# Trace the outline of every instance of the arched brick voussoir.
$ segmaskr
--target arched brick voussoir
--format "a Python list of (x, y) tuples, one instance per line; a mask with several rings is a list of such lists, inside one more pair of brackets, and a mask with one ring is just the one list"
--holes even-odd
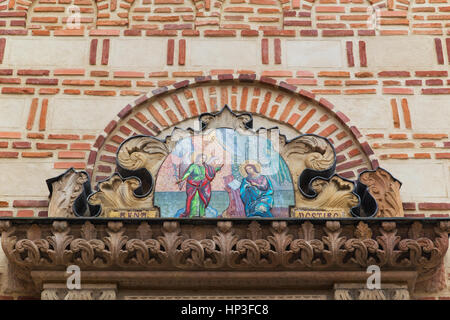
[[(15, 7), (9, 7), (7, 11), (0, 18), (0, 20), (14, 18), (14, 27), (22, 27), (25, 29), (33, 29), (36, 34), (43, 35), (47, 35), (52, 30), (59, 30), (54, 34), (63, 34), (64, 30), (75, 28), (74, 24), (75, 20), (70, 18), (75, 14), (79, 14), (79, 18), (80, 28), (91, 28), (95, 26), (97, 11), (97, 1), (93, 0), (85, 0), (81, 1), (73, 0), (67, 0), (63, 2), (59, 1), (35, 0), (28, 1), (10, 1), (9, 4)], [(23, 34), (27, 34), (25, 30)]]
[(194, 80), (184, 80), (167, 87), (160, 87), (140, 97), (123, 108), (96, 139), (88, 159), (87, 170), (92, 176), (93, 184), (111, 175), (115, 169), (115, 154), (121, 142), (130, 136), (141, 134), (157, 136), (161, 131), (175, 126), (182, 121), (198, 117), (201, 113), (218, 111), (226, 104), (233, 110), (237, 112), (245, 111), (273, 121), (275, 125), (288, 126), (300, 133), (314, 133), (328, 138), (335, 148), (337, 156), (337, 172), (346, 178), (356, 178), (358, 173), (366, 169), (374, 169), (378, 167), (378, 161), (368, 143), (357, 128), (345, 114), (337, 109), (331, 102), (308, 91), (275, 79), (249, 74), (234, 75), (230, 74), (220, 74), (215, 76), (199, 77)]

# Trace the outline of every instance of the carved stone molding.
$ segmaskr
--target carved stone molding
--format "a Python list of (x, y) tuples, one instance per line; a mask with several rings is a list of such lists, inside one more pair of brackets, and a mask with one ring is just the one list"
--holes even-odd
[(86, 284), (82, 285), (81, 289), (75, 289), (69, 290), (65, 284), (50, 283), (43, 285), (43, 290), (41, 293), (41, 299), (44, 300), (115, 300), (116, 296), (117, 286), (113, 284)]
[[(106, 276), (104, 272), (119, 272), (115, 281), (121, 281), (127, 271), (133, 281), (133, 273), (150, 272), (154, 275), (164, 272), (158, 279), (166, 277), (173, 279), (173, 273), (196, 271), (196, 280), (204, 274), (213, 272), (236, 274), (241, 273), (243, 278), (252, 279), (252, 275), (268, 271), (276, 277), (289, 277), (286, 272), (295, 272), (298, 280), (306, 273), (323, 280), (326, 272), (328, 281), (344, 280), (346, 272), (351, 279), (368, 276), (366, 270), (368, 265), (378, 265), (382, 272), (382, 278), (390, 276), (390, 272), (395, 272), (405, 279), (407, 272), (413, 272), (412, 279), (423, 282), (432, 278), (441, 267), (448, 245), (450, 222), (435, 220), (412, 221), (408, 220), (344, 219), (340, 221), (310, 220), (251, 221), (247, 220), (211, 220), (195, 223), (181, 219), (163, 220), (159, 219), (142, 221), (134, 220), (114, 221), (79, 218), (70, 220), (40, 219), (38, 225), (34, 219), (23, 220), (3, 219), (0, 223), (2, 247), (9, 261), (38, 283), (36, 276), (48, 277), (40, 280), (45, 283), (53, 272), (60, 272), (70, 265), (78, 265), (86, 276), (107, 282), (111, 274)], [(211, 279), (215, 278), (221, 274), (212, 274)], [(409, 288), (415, 286), (413, 280)], [(244, 280), (239, 285), (246, 285)]]
[(334, 299), (337, 300), (409, 300), (410, 296), (409, 291), (407, 285), (386, 284), (382, 285), (380, 289), (368, 289), (365, 284), (357, 283), (347, 283), (345, 284), (335, 284), (334, 289)]

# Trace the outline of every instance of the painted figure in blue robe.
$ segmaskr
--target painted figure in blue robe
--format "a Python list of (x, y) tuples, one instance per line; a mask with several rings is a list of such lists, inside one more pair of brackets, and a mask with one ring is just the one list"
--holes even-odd
[(255, 161), (247, 160), (240, 167), (241, 175), (244, 177), (241, 183), (240, 190), (240, 196), (245, 208), (246, 217), (274, 217), (270, 211), (273, 206), (274, 201), (273, 198), (273, 187), (270, 179), (265, 176), (260, 174), (261, 170), (261, 167), (259, 163)]

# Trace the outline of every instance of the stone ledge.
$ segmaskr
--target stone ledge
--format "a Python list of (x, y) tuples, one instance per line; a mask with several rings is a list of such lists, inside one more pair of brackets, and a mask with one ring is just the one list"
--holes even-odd
[(351, 283), (343, 284), (339, 283), (334, 285), (334, 298), (337, 300), (410, 300), (410, 295), (408, 289), (406, 285), (390, 284), (385, 284), (381, 285), (379, 289), (368, 289), (365, 284), (355, 283)]
[[(448, 247), (448, 234), (450, 227), (449, 219), (360, 219), (308, 220), (304, 219), (268, 220), (201, 220), (151, 219), (147, 220), (119, 219), (1, 219), (0, 224), (2, 247), (9, 261), (14, 267), (14, 275), (32, 290), (40, 291), (47, 282), (63, 282), (67, 276), (65, 270), (68, 265), (77, 265), (81, 268), (85, 283), (113, 283), (123, 287), (134, 287), (145, 286), (167, 288), (216, 288), (226, 286), (233, 288), (243, 287), (254, 288), (332, 288), (335, 283), (365, 283), (368, 277), (367, 266), (376, 265), (380, 266), (382, 282), (406, 284), (411, 292), (429, 282), (439, 286), (441, 282), (434, 280), (442, 269), (443, 259)], [(428, 287), (429, 291), (443, 289)]]
[[(365, 286), (368, 274), (364, 271), (242, 271), (126, 271), (97, 270), (97, 271), (81, 271), (82, 287), (101, 287), (113, 283), (120, 289), (144, 290), (150, 288), (154, 290), (271, 290), (299, 290), (303, 291), (312, 290), (332, 290), (335, 283), (358, 283), (361, 287)], [(36, 287), (40, 290), (48, 285), (52, 286), (57, 282), (60, 288), (64, 288), (67, 275), (66, 271), (31, 271), (31, 276)], [(417, 271), (403, 271), (383, 271), (381, 278), (383, 285), (394, 285), (401, 284), (411, 292), (417, 277)]]
[(56, 283), (47, 283), (43, 285), (43, 290), (41, 294), (41, 299), (44, 300), (112, 300), (116, 299), (117, 286), (113, 284), (82, 284), (81, 289), (68, 290), (66, 284)]

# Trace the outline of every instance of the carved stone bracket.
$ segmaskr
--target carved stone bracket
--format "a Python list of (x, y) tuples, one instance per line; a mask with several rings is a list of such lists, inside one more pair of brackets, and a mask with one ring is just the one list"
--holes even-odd
[(335, 284), (334, 289), (334, 299), (337, 300), (410, 300), (410, 295), (407, 286), (405, 285), (388, 284), (382, 285), (380, 289), (368, 289), (365, 284), (355, 283), (349, 283), (347, 284)]
[(81, 289), (75, 289), (69, 290), (65, 284), (48, 283), (43, 285), (43, 290), (41, 293), (41, 299), (44, 300), (115, 300), (116, 296), (117, 286), (113, 284), (86, 284), (82, 285)]
[[(448, 233), (450, 229), (450, 221), (393, 219), (380, 221), (375, 219), (344, 219), (340, 221), (313, 220), (249, 221), (208, 220), (196, 225), (190, 221), (177, 220), (113, 221), (80, 218), (67, 220), (41, 219), (37, 225), (35, 219), (24, 220), (4, 219), (0, 222), (2, 247), (9, 261), (31, 277), (39, 291), (52, 272), (65, 273), (65, 268), (70, 265), (78, 265), (84, 273), (94, 279), (105, 272), (119, 272), (114, 283), (120, 282), (126, 271), (130, 281), (140, 272), (151, 272), (160, 279), (167, 278), (174, 272), (196, 271), (193, 281), (198, 283), (199, 277), (220, 276), (217, 271), (238, 275), (261, 282), (268, 270), (274, 276), (289, 278), (289, 274), (293, 275), (292, 284), (314, 286), (311, 276), (319, 282), (331, 285), (342, 280), (342, 273), (353, 273), (351, 278), (360, 277), (363, 282), (369, 275), (365, 271), (370, 264), (380, 266), (382, 282), (403, 282), (408, 278), (410, 291), (414, 288), (416, 277), (418, 283), (429, 281), (440, 270), (448, 245)], [(261, 279), (252, 279), (260, 273)], [(101, 281), (108, 282), (108, 276)], [(273, 271), (280, 271), (278, 276)], [(406, 276), (412, 272), (412, 277)]]

